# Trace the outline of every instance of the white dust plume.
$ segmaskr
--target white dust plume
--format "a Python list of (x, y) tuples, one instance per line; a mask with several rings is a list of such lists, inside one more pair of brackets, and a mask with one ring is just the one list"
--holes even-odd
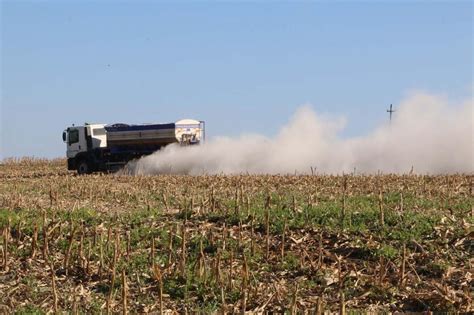
[(152, 174), (247, 174), (309, 174), (313, 173), (336, 174), (353, 172), (360, 173), (375, 173), (379, 171), (387, 173), (407, 173), (411, 171), (424, 174), (458, 173), (473, 173), (473, 107), (474, 103), (472, 98), (456, 104), (451, 104), (443, 97), (422, 93), (416, 93), (411, 95), (398, 105), (392, 121), (377, 128), (365, 137), (344, 138), (339, 136), (345, 125), (345, 120), (341, 118), (330, 118), (319, 115), (308, 105), (300, 107), (289, 121), (274, 138), (257, 135), (244, 135), (236, 138), (226, 137), (215, 138), (202, 145), (184, 147), (177, 145), (171, 145), (151, 155), (129, 164), (127, 169), (133, 174), (141, 175)]

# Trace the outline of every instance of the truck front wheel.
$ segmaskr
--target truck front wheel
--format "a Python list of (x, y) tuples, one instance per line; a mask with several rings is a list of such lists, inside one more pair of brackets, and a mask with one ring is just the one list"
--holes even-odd
[(77, 166), (77, 172), (79, 175), (88, 174), (90, 171), (89, 165), (88, 165), (87, 161), (83, 160), (79, 162)]

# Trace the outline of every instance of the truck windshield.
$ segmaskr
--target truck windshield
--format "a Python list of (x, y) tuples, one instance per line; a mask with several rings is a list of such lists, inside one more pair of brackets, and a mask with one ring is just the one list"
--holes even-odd
[(70, 145), (79, 142), (79, 131), (77, 129), (73, 129), (69, 131), (68, 136), (68, 144)]

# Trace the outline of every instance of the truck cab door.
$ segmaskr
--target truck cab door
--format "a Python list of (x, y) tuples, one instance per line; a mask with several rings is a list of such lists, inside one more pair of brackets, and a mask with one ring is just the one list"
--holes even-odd
[(67, 157), (70, 158), (74, 158), (78, 153), (82, 152), (87, 151), (87, 143), (85, 137), (84, 127), (71, 127), (73, 128), (68, 128), (67, 147)]

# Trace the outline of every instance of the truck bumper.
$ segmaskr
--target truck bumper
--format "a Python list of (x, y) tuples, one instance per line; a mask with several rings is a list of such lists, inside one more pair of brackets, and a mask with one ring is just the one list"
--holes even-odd
[(68, 170), (76, 170), (76, 162), (74, 158), (68, 158), (67, 161)]

